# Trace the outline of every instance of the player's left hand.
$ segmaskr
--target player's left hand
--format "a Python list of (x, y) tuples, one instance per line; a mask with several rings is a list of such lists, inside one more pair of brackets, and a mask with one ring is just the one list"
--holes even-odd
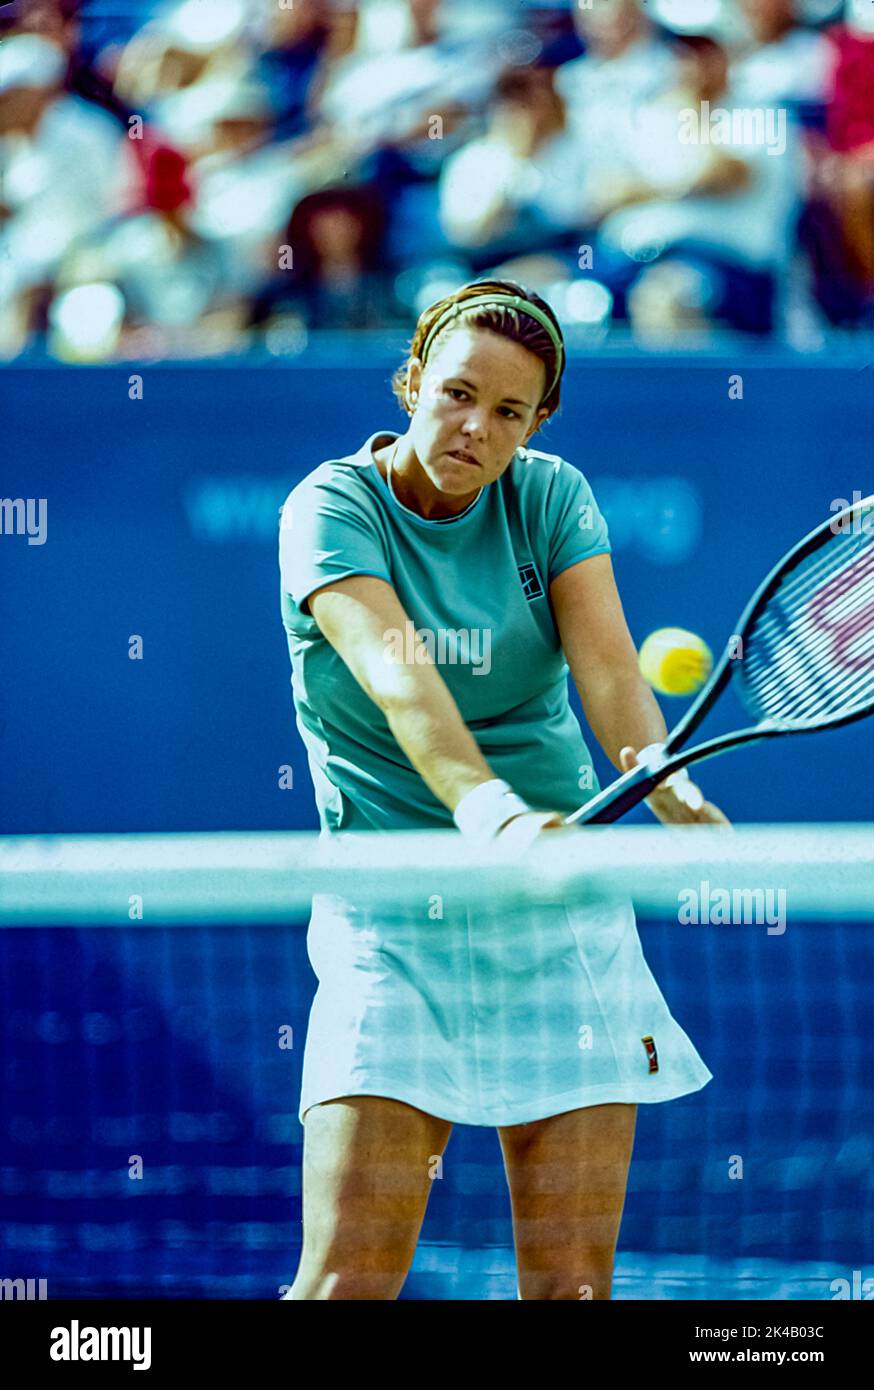
[[(645, 802), (660, 821), (666, 824), (712, 824), (730, 826), (731, 822), (717, 806), (705, 800), (699, 787), (691, 780), (678, 774), (673, 774), (655, 788)], [(620, 750), (620, 762), (623, 773), (630, 771), (638, 762), (637, 751), (629, 745)]]

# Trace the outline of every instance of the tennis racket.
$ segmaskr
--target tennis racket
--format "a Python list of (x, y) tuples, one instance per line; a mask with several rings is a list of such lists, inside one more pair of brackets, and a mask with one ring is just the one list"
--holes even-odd
[[(702, 692), (662, 744), (653, 745), (644, 762), (623, 775), (565, 819), (567, 824), (609, 823), (616, 820), (645, 798), (669, 773), (748, 743), (787, 734), (814, 732), (851, 723), (874, 712), (874, 497), (860, 499), (814, 529), (782, 558), (754, 594)], [(741, 704), (755, 722), (748, 727), (720, 735), (681, 751), (734, 676)]]

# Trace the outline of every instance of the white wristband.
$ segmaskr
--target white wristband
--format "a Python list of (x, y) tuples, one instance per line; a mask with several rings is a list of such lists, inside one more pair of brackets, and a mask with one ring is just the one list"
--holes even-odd
[[(665, 787), (672, 787), (676, 796), (693, 810), (699, 810), (703, 803), (703, 795), (697, 785), (692, 782), (686, 766), (673, 772), (658, 785)], [(638, 763), (643, 764), (651, 761), (655, 755), (660, 755), (663, 751), (664, 744), (656, 744), (648, 745), (637, 753)]]
[(514, 793), (508, 783), (500, 779), (493, 779), (475, 787), (463, 797), (456, 807), (454, 814), (455, 823), (466, 839), (475, 844), (483, 845), (493, 841), (501, 828), (511, 817), (527, 812), (532, 809), (525, 801)]
[(652, 766), (653, 761), (662, 757), (664, 753), (664, 743), (652, 743), (637, 751), (637, 763), (640, 765), (645, 764)]

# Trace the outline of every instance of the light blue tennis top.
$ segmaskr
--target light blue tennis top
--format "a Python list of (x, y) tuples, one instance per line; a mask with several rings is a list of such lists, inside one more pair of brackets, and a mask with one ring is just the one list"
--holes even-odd
[[(401, 505), (379, 472), (372, 451), (399, 436), (379, 430), (353, 455), (322, 462), (291, 491), (280, 512), (281, 613), (288, 640), (297, 726), (305, 744), (323, 832), (451, 828), (452, 814), (433, 794), (398, 745), (384, 717), (317, 626), (305, 602), (322, 585), (361, 573), (389, 581), (441, 674), (491, 769), (534, 807), (571, 813), (599, 789), (586, 742), (569, 701), (567, 667), (548, 598), (548, 584), (562, 571), (588, 557), (610, 551), (607, 526), (585, 477), (565, 459), (532, 449), (518, 449), (506, 471), (456, 517), (429, 521)], [(384, 635), (390, 659), (415, 660), (412, 628)]]

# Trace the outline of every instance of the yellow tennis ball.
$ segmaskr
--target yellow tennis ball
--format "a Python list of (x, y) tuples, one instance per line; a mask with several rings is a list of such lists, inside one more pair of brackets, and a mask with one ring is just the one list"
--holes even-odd
[(640, 670), (647, 682), (659, 693), (670, 695), (689, 695), (700, 689), (710, 673), (713, 663), (712, 653), (703, 639), (689, 631), (677, 628), (664, 628), (655, 631), (646, 638), (639, 652)]

